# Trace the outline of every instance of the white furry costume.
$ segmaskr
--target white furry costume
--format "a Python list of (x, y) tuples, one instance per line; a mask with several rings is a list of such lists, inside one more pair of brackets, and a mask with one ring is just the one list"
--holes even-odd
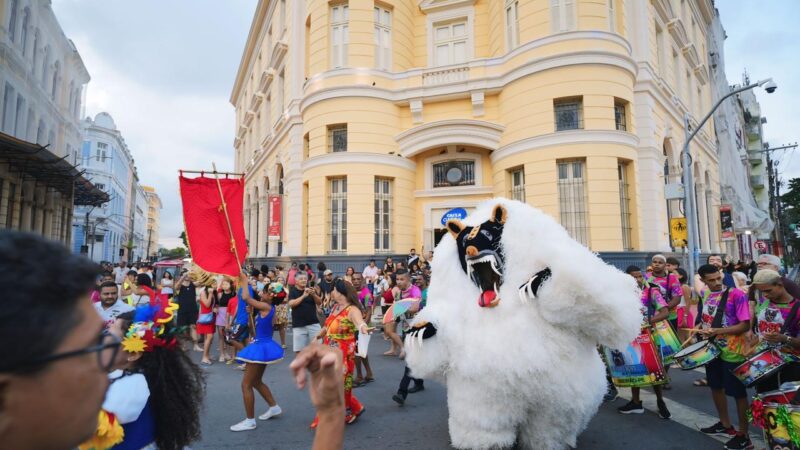
[[(414, 320), (417, 331), (406, 338), (407, 363), (415, 377), (444, 377), (448, 391), (449, 429), (452, 446), (461, 449), (485, 449), (510, 447), (516, 442), (525, 449), (558, 449), (576, 445), (576, 439), (596, 412), (606, 391), (605, 368), (595, 346), (599, 343), (622, 349), (639, 333), (641, 321), (640, 304), (634, 279), (602, 261), (588, 249), (569, 237), (565, 229), (543, 212), (520, 202), (503, 199), (494, 199), (484, 203), (462, 223), (458, 221), (447, 223), (451, 233), (443, 238), (436, 249), (427, 305)], [(501, 224), (502, 234), (499, 240), (502, 259), (496, 268), (503, 276), (497, 286), (497, 305), (478, 305), (483, 299), (492, 300), (495, 293), (486, 294), (466, 272), (460, 258), (478, 260), (474, 246), (470, 255), (462, 254), (456, 239), (476, 238), (482, 233), (491, 240), (490, 232), (472, 229), (494, 218)], [(519, 290), (538, 272), (546, 268), (551, 269), (551, 276), (543, 281), (534, 294), (521, 296)], [(422, 330), (432, 324), (437, 334), (423, 340)], [(467, 271), (473, 272), (471, 264), (466, 263)]]

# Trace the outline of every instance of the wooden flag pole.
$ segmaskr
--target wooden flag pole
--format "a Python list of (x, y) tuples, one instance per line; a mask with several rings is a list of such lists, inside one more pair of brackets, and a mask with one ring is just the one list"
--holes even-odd
[[(231, 241), (231, 248), (234, 253), (240, 273), (243, 271), (239, 258), (238, 251), (229, 216), (227, 209), (227, 205), (224, 196), (218, 176), (215, 163), (212, 161), (212, 167), (214, 175), (221, 201), (221, 207), (226, 219)], [(255, 339), (255, 326), (253, 316), (248, 314), (248, 326), (250, 330), (250, 337)], [(240, 288), (244, 289), (245, 285)]]

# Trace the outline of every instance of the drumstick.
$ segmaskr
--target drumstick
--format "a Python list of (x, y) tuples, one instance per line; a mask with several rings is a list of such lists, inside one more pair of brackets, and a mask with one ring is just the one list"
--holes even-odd
[(694, 337), (694, 335), (692, 335), (681, 344), (681, 348), (685, 347)]

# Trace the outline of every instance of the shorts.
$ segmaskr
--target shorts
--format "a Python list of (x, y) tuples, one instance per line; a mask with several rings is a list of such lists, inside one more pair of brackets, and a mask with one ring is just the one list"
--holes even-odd
[(711, 389), (720, 390), (724, 389), (726, 395), (738, 399), (747, 397), (747, 393), (746, 388), (739, 379), (733, 375), (732, 370), (742, 363), (728, 362), (717, 358), (706, 365), (706, 374), (708, 385)]
[(218, 307), (217, 310), (216, 320), (215, 325), (221, 327), (227, 327), (227, 308), (225, 307)]
[(303, 348), (312, 343), (321, 330), (321, 326), (318, 324), (312, 324), (302, 327), (292, 327), (293, 343), (293, 350), (297, 352), (301, 351)]

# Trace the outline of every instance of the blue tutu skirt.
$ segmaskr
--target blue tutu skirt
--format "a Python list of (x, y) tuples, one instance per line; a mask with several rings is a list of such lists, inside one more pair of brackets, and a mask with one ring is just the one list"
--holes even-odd
[(240, 363), (269, 364), (276, 363), (283, 359), (284, 353), (283, 348), (272, 339), (265, 339), (263, 340), (257, 340), (248, 345), (239, 352), (236, 357), (236, 361)]

